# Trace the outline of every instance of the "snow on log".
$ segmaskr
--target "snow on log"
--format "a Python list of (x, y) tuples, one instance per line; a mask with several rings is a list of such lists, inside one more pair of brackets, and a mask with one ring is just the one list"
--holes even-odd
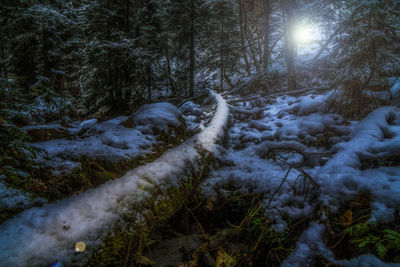
[(74, 246), (77, 241), (84, 241), (89, 251), (101, 244), (102, 240), (115, 223), (120, 220), (122, 215), (130, 212), (130, 204), (144, 199), (150, 195), (144, 188), (150, 188), (155, 185), (167, 182), (172, 184), (177, 183), (178, 177), (184, 174), (184, 170), (187, 164), (195, 164), (205, 150), (211, 153), (216, 152), (216, 143), (224, 134), (224, 129), (227, 124), (229, 111), (225, 100), (218, 94), (210, 92), (217, 103), (216, 111), (209, 126), (179, 146), (169, 151), (153, 162), (130, 171), (119, 179), (111, 181), (98, 188), (59, 201), (55, 203), (29, 209), (19, 214), (0, 225), (0, 262), (5, 266), (42, 266), (58, 261), (68, 265), (82, 265), (87, 253), (75, 253)]

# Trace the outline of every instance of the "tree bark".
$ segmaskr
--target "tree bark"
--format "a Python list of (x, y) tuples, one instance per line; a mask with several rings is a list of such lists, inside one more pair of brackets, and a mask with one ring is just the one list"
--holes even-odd
[(129, 33), (130, 29), (129, 24), (130, 8), (130, 0), (126, 0), (126, 19), (125, 17), (126, 21), (126, 32)]
[(1, 36), (0, 39), (0, 43), (1, 59), (2, 61), (1, 66), (3, 78), (6, 80), (8, 80), (7, 66), (5, 60), (5, 45), (4, 36)]
[(240, 36), (241, 48), (241, 52), (245, 63), (245, 67), (246, 71), (249, 76), (251, 75), (250, 65), (248, 60), (247, 55), (245, 43), (244, 31), (243, 26), (243, 15), (242, 0), (238, 0), (239, 10), (239, 26), (240, 33), (239, 31)]
[(264, 13), (264, 26), (263, 37), (264, 41), (263, 54), (263, 69), (265, 72), (268, 68), (269, 64), (269, 57), (270, 53), (269, 48), (269, 44), (270, 24), (270, 19), (271, 13), (270, 0), (265, 0)]
[[(253, 45), (254, 39), (252, 36), (253, 34), (249, 28), (248, 24), (247, 11), (244, 5), (242, 7), (243, 13), (243, 17), (244, 35), (249, 47), (250, 51), (250, 56), (257, 71), (259, 70), (259, 67), (257, 63), (257, 59), (255, 53)], [(250, 35), (249, 33), (250, 30)]]
[(151, 63), (150, 61), (147, 65), (147, 81), (148, 85), (147, 83), (148, 95), (148, 101), (151, 101), (152, 97), (151, 84)]
[(287, 67), (288, 85), (288, 91), (295, 90), (297, 86), (296, 81), (296, 75), (294, 63), (295, 53), (295, 45), (293, 35), (293, 30), (295, 21), (294, 14), (294, 4), (295, 4), (294, 0), (284, 0), (283, 9), (285, 25), (285, 47), (286, 49), (285, 54), (285, 58)]
[(224, 71), (224, 29), (222, 21), (221, 23), (220, 41), (221, 42), (220, 51), (220, 90), (223, 91), (223, 87)]
[[(166, 54), (167, 66), (167, 76), (169, 90), (170, 90), (172, 95), (174, 95), (176, 90), (175, 90), (173, 81), (172, 80), (171, 65), (170, 61), (170, 57), (169, 48), (168, 40), (166, 37), (165, 46), (166, 44), (165, 50)], [(166, 98), (168, 94), (168, 90), (166, 93)]]
[(195, 35), (194, 30), (195, 10), (194, 0), (191, 0), (191, 14), (190, 37), (190, 76), (189, 93), (189, 97), (192, 97), (194, 94), (194, 81), (195, 63), (195, 56), (194, 41)]

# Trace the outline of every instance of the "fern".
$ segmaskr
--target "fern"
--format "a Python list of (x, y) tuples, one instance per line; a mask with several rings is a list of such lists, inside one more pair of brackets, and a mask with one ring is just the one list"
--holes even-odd
[(370, 231), (369, 223), (367, 222), (365, 223), (360, 223), (347, 228), (344, 231), (345, 234), (348, 234), (353, 237), (358, 236), (360, 236), (365, 234)]
[(397, 232), (393, 230), (389, 229), (385, 229), (385, 233), (386, 233), (384, 237), (388, 248), (392, 248), (395, 249), (400, 250), (400, 233)]
[[(364, 251), (368, 251), (368, 249), (375, 249), (377, 255), (383, 260), (387, 254), (388, 250), (393, 249), (399, 252), (400, 248), (400, 233), (390, 229), (386, 229), (382, 232), (386, 233), (384, 234), (381, 232), (370, 233), (371, 232), (368, 223), (362, 223), (349, 227), (344, 230), (345, 233), (350, 235), (353, 239), (350, 242), (357, 245), (357, 247)], [(370, 234), (366, 235), (368, 233)]]
[(385, 256), (387, 251), (387, 248), (381, 243), (376, 243), (376, 250), (378, 255), (382, 260)]

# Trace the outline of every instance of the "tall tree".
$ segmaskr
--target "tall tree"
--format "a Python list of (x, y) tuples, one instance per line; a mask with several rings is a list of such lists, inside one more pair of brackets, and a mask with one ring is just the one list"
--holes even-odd
[(285, 56), (287, 72), (288, 86), (288, 90), (295, 90), (297, 85), (296, 80), (296, 73), (294, 64), (295, 54), (295, 48), (296, 50), (294, 38), (295, 16), (295, 0), (283, 0), (283, 6), (282, 4), (284, 17), (285, 39)]
[(271, 6), (270, 0), (264, 0), (264, 13), (263, 18), (264, 16), (263, 35), (263, 69), (266, 70), (268, 69), (269, 61), (270, 48), (269, 46), (270, 26)]

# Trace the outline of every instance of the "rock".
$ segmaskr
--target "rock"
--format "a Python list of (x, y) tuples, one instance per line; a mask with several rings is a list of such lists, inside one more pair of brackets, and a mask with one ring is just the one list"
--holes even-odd
[(184, 114), (187, 116), (194, 116), (198, 117), (203, 115), (203, 112), (200, 106), (197, 104), (191, 101), (187, 101), (189, 102), (186, 102), (182, 105), (180, 106), (179, 110)]
[(144, 105), (120, 124), (125, 127), (130, 128), (137, 127), (139, 126), (142, 130), (142, 132), (149, 133), (165, 133), (170, 134), (175, 131), (171, 130), (178, 130), (178, 132), (184, 131), (185, 125), (184, 121), (179, 110), (173, 105), (165, 102), (160, 102), (162, 103), (146, 104)]

